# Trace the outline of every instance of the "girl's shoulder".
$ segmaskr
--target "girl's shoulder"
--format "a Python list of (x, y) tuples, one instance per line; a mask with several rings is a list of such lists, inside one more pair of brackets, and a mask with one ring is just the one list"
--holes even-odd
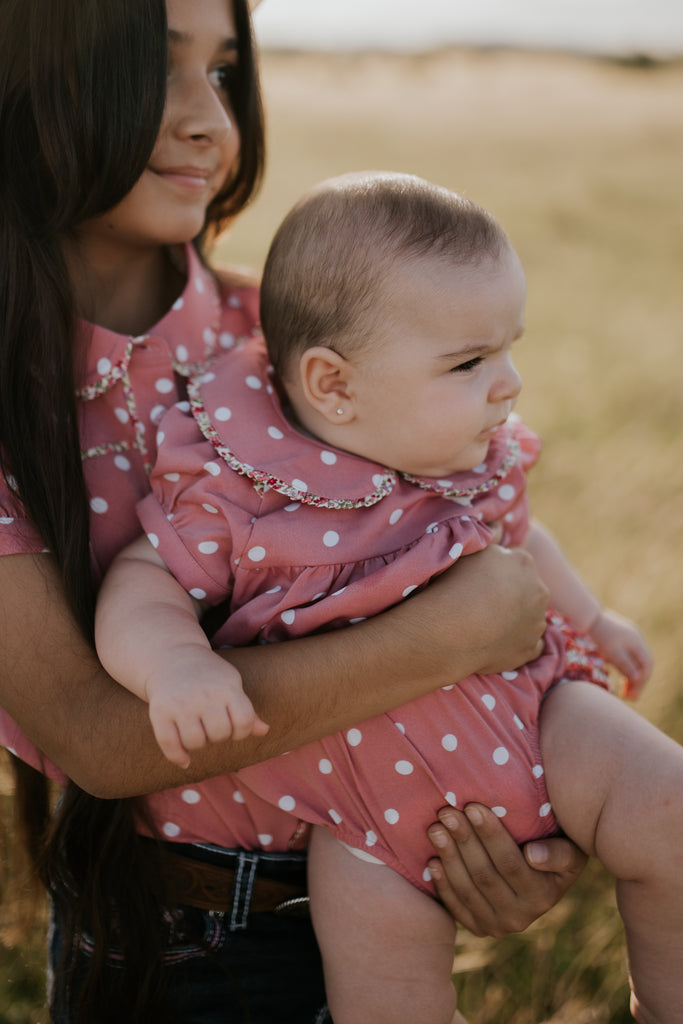
[(211, 269), (217, 284), (223, 310), (241, 308), (253, 326), (258, 325), (260, 320), (259, 306), (260, 286), (260, 276), (251, 268), (211, 264)]
[(229, 289), (234, 288), (242, 289), (253, 288), (258, 290), (260, 286), (260, 276), (254, 269), (244, 266), (237, 266), (216, 264), (212, 264), (212, 269), (221, 288)]

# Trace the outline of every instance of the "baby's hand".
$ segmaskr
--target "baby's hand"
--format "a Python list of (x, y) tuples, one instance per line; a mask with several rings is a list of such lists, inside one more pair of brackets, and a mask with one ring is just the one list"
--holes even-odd
[(640, 632), (632, 622), (610, 609), (604, 609), (598, 616), (590, 628), (590, 634), (606, 660), (617, 668), (626, 678), (625, 696), (633, 699), (638, 697), (651, 673), (653, 664), (652, 655)]
[(250, 735), (264, 736), (269, 728), (259, 717), (243, 689), (239, 672), (229, 663), (208, 648), (193, 648), (189, 658), (179, 653), (172, 667), (148, 682), (147, 691), (150, 718), (158, 744), (168, 760), (185, 769), (191, 764), (189, 751), (199, 749), (209, 743), (243, 739)]

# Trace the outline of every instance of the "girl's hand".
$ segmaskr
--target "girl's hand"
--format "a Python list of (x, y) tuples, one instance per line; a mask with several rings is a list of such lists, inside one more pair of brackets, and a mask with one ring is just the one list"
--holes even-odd
[(252, 703), (243, 690), (241, 676), (234, 666), (203, 646), (184, 647), (171, 652), (174, 661), (171, 666), (167, 660), (164, 668), (148, 681), (146, 689), (150, 718), (156, 739), (162, 751), (170, 762), (184, 769), (190, 766), (190, 751), (200, 749), (209, 743), (218, 743), (228, 740), (241, 740), (251, 735), (264, 736), (269, 728), (257, 715)]
[[(451, 568), (432, 581), (427, 588), (398, 607), (414, 620), (405, 623), (406, 636), (411, 636), (411, 627), (421, 639), (420, 651), (430, 651), (433, 658), (442, 662), (450, 683), (472, 673), (491, 674), (513, 669), (538, 657), (542, 653), (548, 593), (538, 574), (533, 558), (522, 548), (506, 549), (493, 544), (482, 551), (460, 560)], [(459, 621), (463, 608), (467, 608), (467, 630), (453, 630), (453, 623)], [(459, 667), (453, 672), (454, 658)]]
[(500, 937), (523, 930), (557, 903), (584, 869), (587, 858), (569, 839), (553, 838), (529, 843), (521, 850), (493, 812), (481, 805), (471, 804), (463, 812), (448, 806), (439, 812), (439, 822), (431, 826), (428, 833), (440, 859), (429, 861), (429, 868), (440, 900), (452, 917), (474, 935)]
[(632, 622), (610, 609), (603, 609), (591, 625), (589, 632), (604, 658), (618, 669), (626, 679), (625, 697), (637, 698), (651, 673), (653, 665), (652, 655), (639, 630)]

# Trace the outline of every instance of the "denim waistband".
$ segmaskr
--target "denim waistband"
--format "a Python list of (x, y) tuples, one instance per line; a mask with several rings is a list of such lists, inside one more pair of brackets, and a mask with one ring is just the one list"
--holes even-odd
[(258, 864), (258, 873), (266, 877), (281, 877), (279, 875), (296, 876), (299, 872), (304, 879), (307, 860), (307, 853), (298, 851), (272, 852), (261, 850), (244, 850), (240, 848), (226, 848), (206, 843), (177, 843), (163, 841), (160, 847), (198, 861), (234, 869), (238, 869), (245, 858)]
[[(161, 843), (162, 849), (197, 863), (204, 863), (228, 869), (234, 874), (229, 915), (230, 930), (246, 929), (252, 902), (259, 880), (285, 883), (290, 886), (306, 888), (306, 854), (299, 852), (270, 853), (259, 850), (248, 850), (224, 848), (210, 844)], [(299, 898), (284, 903), (292, 903), (291, 907), (283, 906), (282, 912), (299, 913), (307, 908), (300, 906), (308, 900)], [(300, 895), (293, 891), (292, 895)]]

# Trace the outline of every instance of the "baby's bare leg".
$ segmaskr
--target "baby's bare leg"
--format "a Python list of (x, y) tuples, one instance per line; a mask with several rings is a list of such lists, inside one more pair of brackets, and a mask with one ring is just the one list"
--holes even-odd
[(360, 860), (341, 845), (326, 829), (315, 827), (309, 851), (309, 887), (313, 922), (323, 958), (328, 1004), (335, 1024), (444, 1024), (467, 1024), (456, 1010), (456, 994), (451, 982), (455, 935), (454, 922), (439, 903), (419, 891), (392, 869)]
[(617, 879), (617, 896), (626, 931), (632, 983), (631, 1013), (642, 1024), (679, 1024), (683, 1019), (683, 749), (620, 701), (589, 683), (569, 683), (559, 686), (547, 696), (541, 715), (541, 742), (548, 792), (558, 821), (570, 837), (588, 853), (596, 855)]

